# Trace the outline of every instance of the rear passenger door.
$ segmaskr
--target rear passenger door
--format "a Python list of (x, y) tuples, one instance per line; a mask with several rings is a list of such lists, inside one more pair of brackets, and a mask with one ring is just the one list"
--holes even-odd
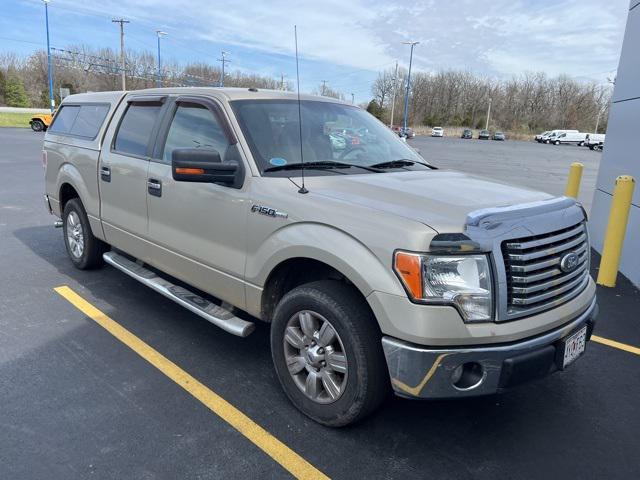
[(138, 258), (144, 258), (147, 234), (147, 173), (150, 157), (166, 97), (148, 96), (134, 97), (127, 98), (126, 103), (120, 107), (124, 114), (116, 114), (115, 118), (120, 120), (110, 127), (112, 134), (106, 138), (111, 138), (110, 144), (103, 147), (98, 173), (100, 189), (101, 209), (101, 217), (103, 228), (107, 242)]
[(219, 104), (208, 97), (177, 97), (168, 109), (167, 116), (159, 132), (157, 145), (149, 167), (147, 197), (149, 216), (149, 235), (157, 245), (154, 250), (152, 265), (198, 288), (241, 308), (245, 305), (243, 278), (246, 252), (246, 219), (248, 212), (248, 201), (244, 185), (235, 187), (210, 183), (182, 182), (173, 180), (171, 165), (172, 151), (181, 148), (216, 149), (223, 161), (236, 161), (246, 171), (235, 137)]

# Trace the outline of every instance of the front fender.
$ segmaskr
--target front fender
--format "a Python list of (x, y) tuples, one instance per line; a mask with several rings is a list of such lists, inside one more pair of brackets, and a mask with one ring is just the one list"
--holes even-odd
[(284, 227), (272, 233), (253, 254), (248, 252), (245, 280), (261, 291), (274, 268), (284, 261), (294, 258), (307, 258), (317, 260), (334, 268), (351, 281), (365, 297), (375, 290), (404, 296), (404, 291), (392, 269), (392, 253), (385, 262), (372, 252), (366, 245), (347, 233), (329, 225), (316, 223), (296, 223)]

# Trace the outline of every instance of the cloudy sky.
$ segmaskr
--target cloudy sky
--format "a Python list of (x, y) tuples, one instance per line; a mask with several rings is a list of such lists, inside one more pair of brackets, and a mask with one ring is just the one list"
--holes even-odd
[[(118, 28), (110, 19), (121, 15), (132, 22), (126, 26), (127, 48), (155, 51), (155, 31), (160, 28), (169, 34), (162, 41), (163, 55), (178, 62), (197, 61), (215, 62), (221, 50), (230, 51), (231, 68), (280, 78), (282, 72), (289, 81), (295, 79), (293, 25), (298, 24), (302, 89), (308, 91), (323, 81), (348, 96), (353, 91), (357, 101), (367, 100), (376, 71), (392, 67), (397, 59), (401, 65), (408, 65), (409, 49), (402, 41), (420, 41), (414, 53), (414, 67), (425, 72), (446, 68), (463, 69), (495, 77), (506, 77), (526, 71), (545, 71), (550, 75), (567, 74), (580, 80), (602, 82), (615, 74), (630, 0), (384, 0), (322, 0), (310, 1), (270, 0), (261, 2), (253, 0), (50, 0), (51, 46), (62, 48), (68, 45), (84, 43), (94, 46), (119, 48)], [(41, 0), (0, 0), (0, 53), (10, 51), (28, 53), (45, 45), (44, 8)]]

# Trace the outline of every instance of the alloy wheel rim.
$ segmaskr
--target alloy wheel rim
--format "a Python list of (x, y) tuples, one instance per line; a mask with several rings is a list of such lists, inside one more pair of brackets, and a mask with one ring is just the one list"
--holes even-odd
[(78, 215), (75, 211), (71, 211), (67, 217), (66, 230), (69, 249), (74, 258), (81, 258), (84, 250), (84, 239), (83, 228)]
[(316, 311), (304, 310), (297, 313), (290, 318), (285, 329), (283, 343), (285, 358), (288, 370), (297, 387), (304, 393), (306, 397), (317, 403), (328, 404), (337, 401), (345, 391), (348, 377), (348, 363), (346, 353), (340, 337), (331, 323)]

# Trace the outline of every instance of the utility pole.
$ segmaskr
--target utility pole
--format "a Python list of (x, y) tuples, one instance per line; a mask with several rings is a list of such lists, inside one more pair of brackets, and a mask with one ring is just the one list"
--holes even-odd
[(486, 121), (485, 130), (488, 130), (491, 112), (492, 99), (493, 98), (489, 97), (488, 109)]
[(321, 95), (323, 96), (325, 95), (326, 85), (327, 81), (325, 80), (321, 80), (322, 84)]
[(112, 19), (112, 23), (120, 23), (120, 37), (121, 59), (121, 69), (122, 91), (126, 90), (126, 65), (125, 56), (124, 33), (124, 23), (130, 23), (130, 21), (121, 18), (119, 19)]
[(285, 75), (282, 71), (281, 76), (281, 90), (284, 91), (285, 91), (285, 82), (284, 77), (285, 79)]
[(353, 106), (354, 103), (354, 93), (351, 93), (351, 102)]
[(407, 44), (411, 46), (410, 55), (410, 60), (408, 73), (406, 87), (405, 97), (404, 114), (403, 125), (403, 129), (405, 132), (407, 128), (408, 114), (408, 107), (410, 87), (410, 78), (412, 65), (412, 61), (413, 51), (415, 46), (421, 42), (402, 42), (403, 44)]
[(226, 60), (225, 56), (226, 56), (228, 52), (222, 51), (221, 52), (221, 58), (216, 60), (221, 62), (222, 66), (221, 75), (219, 85), (220, 83), (220, 87), (224, 87), (225, 69), (225, 64), (231, 62), (228, 60)]
[(391, 106), (391, 115), (389, 127), (392, 128), (393, 126), (394, 114), (395, 100), (397, 87), (398, 69), (398, 62), (396, 61), (395, 67), (395, 71), (393, 79), (392, 105)]
[(157, 36), (157, 61), (158, 65), (157, 70), (157, 87), (160, 88), (162, 87), (162, 80), (161, 61), (160, 44), (160, 40), (162, 36), (167, 35), (167, 33), (160, 30), (156, 30)]
[(48, 73), (49, 93), (50, 107), (50, 111), (53, 112), (55, 108), (55, 103), (53, 85), (53, 76), (51, 55), (50, 44), (49, 27), (48, 14), (48, 4), (50, 0), (43, 0), (45, 7), (46, 34), (47, 42), (47, 53)]

